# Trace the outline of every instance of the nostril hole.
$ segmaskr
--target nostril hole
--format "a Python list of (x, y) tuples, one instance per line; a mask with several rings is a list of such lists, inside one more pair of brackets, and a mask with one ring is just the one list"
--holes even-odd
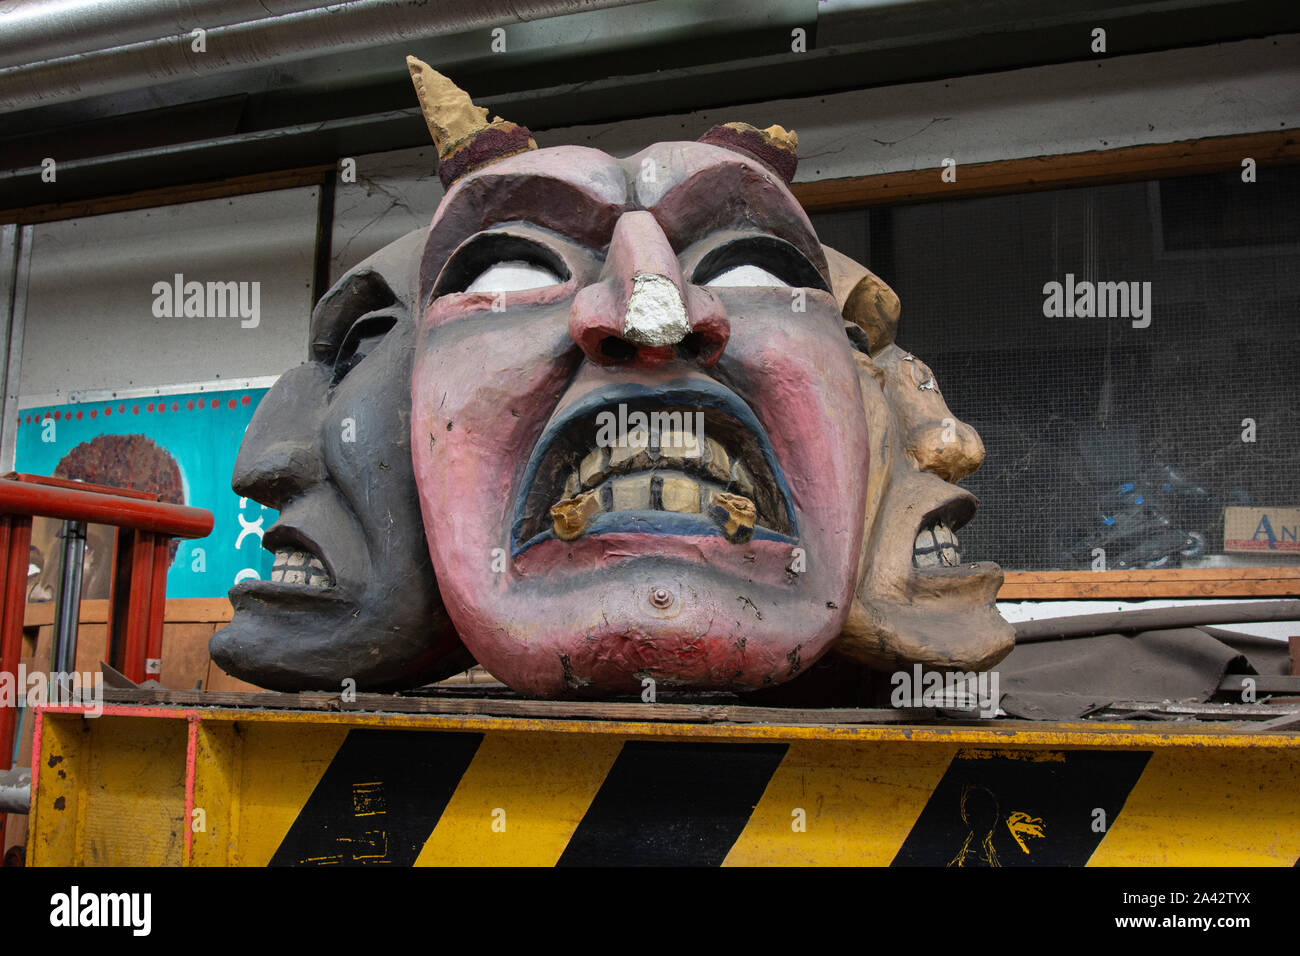
[(607, 336), (600, 342), (600, 351), (603, 356), (616, 361), (626, 361), (632, 359), (636, 353), (636, 347), (628, 342), (615, 336)]
[(699, 357), (704, 347), (704, 338), (697, 332), (691, 332), (685, 336), (677, 346), (678, 353), (682, 358), (689, 359), (694, 359)]

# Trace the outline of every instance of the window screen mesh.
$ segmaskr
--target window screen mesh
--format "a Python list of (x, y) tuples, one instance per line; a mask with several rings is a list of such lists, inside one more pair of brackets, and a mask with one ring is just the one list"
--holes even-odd
[[(1224, 554), (1224, 507), (1300, 508), (1300, 413), (1296, 406), (1300, 335), (1300, 167), (1260, 168), (1253, 184), (1234, 173), (827, 214), (812, 217), (823, 241), (869, 266), (896, 290), (903, 304), (897, 342), (929, 364), (954, 415), (977, 428), (988, 450), (984, 467), (962, 483), (982, 499), (979, 513), (960, 535), (967, 560), (996, 560), (1009, 570), (1085, 569), (1094, 566), (1094, 548), (1103, 548), (1108, 569), (1300, 563), (1300, 554)], [(1045, 317), (1046, 283), (1068, 283), (1071, 274), (1078, 294), (1082, 283), (1150, 283), (1149, 326), (1130, 301), (1127, 317)]]

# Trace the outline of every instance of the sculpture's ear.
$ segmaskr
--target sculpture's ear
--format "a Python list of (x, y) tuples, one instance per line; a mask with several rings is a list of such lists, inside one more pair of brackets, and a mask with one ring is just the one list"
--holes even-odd
[(844, 320), (862, 330), (868, 340), (869, 353), (874, 356), (895, 341), (901, 306), (899, 298), (887, 284), (863, 265), (828, 246), (823, 246), (830, 272), (832, 289)]

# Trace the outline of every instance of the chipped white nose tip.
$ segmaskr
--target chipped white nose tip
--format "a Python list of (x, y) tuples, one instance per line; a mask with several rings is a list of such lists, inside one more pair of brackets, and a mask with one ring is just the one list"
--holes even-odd
[(684, 306), (678, 287), (667, 277), (656, 274), (638, 274), (633, 277), (633, 290), (627, 304), (623, 334), (628, 341), (648, 347), (661, 347), (679, 343), (691, 331)]

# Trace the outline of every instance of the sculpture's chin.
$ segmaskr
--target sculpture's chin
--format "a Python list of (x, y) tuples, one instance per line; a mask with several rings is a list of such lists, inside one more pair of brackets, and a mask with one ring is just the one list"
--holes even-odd
[(999, 566), (986, 562), (911, 573), (905, 581), (903, 601), (877, 597), (855, 598), (840, 638), (834, 645), (835, 652), (871, 668), (888, 669), (915, 664), (942, 670), (985, 670), (999, 663), (1014, 647), (1014, 628), (998, 612), (995, 601), (1004, 577)]
[(462, 647), (441, 610), (425, 610), (421, 619), (433, 623), (432, 631), (397, 625), (387, 618), (379, 618), (348, 599), (323, 592), (317, 596), (305, 588), (284, 587), (263, 582), (243, 582), (230, 591), (234, 614), (231, 623), (214, 634), (209, 643), (210, 656), (230, 676), (280, 692), (339, 691), (355, 684), (355, 690), (382, 692), (409, 688), (448, 677), (473, 665), (473, 659)]
[(774, 552), (764, 555), (761, 548), (745, 548), (754, 559), (748, 580), (740, 570), (702, 561), (712, 546), (738, 547), (715, 538), (695, 541), (696, 560), (659, 554), (623, 555), (619, 561), (584, 572), (567, 572), (562, 587), (549, 577), (515, 579), (511, 588), (490, 597), (463, 593), (448, 601), (461, 634), (482, 665), (518, 693), (548, 697), (641, 696), (650, 682), (659, 694), (671, 691), (740, 691), (772, 686), (791, 679), (819, 657), (841, 629), (847, 609), (847, 579), (836, 591), (824, 591), (825, 582), (790, 583)]

